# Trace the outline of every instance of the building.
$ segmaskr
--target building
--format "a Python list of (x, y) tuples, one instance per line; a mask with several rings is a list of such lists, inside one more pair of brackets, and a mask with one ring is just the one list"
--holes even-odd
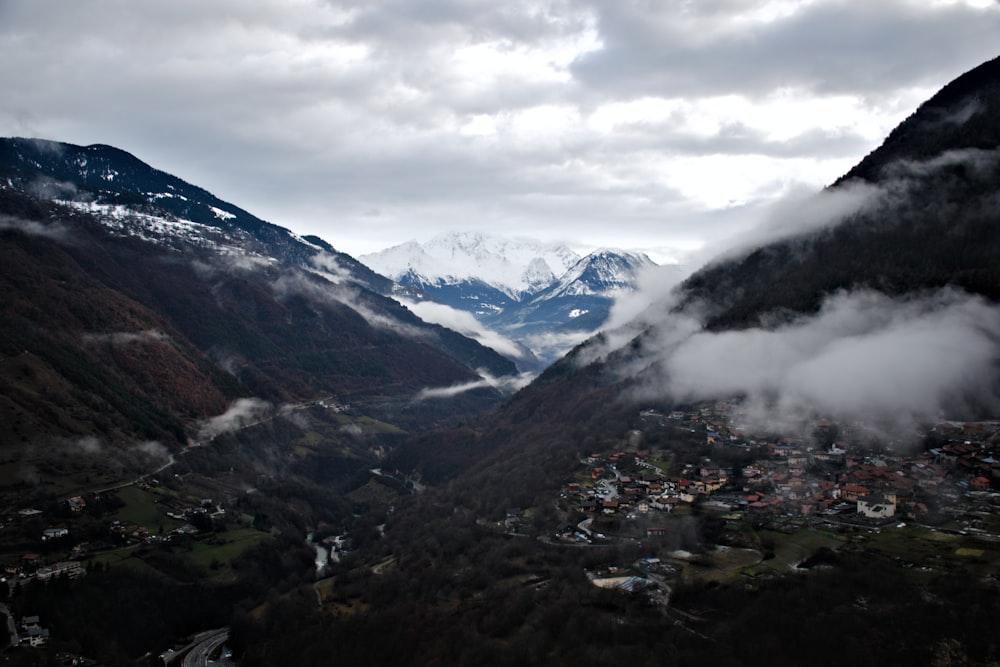
[(894, 516), (896, 508), (896, 498), (894, 494), (881, 494), (875, 495), (862, 496), (857, 499), (857, 512), (868, 518), (889, 518)]
[(67, 528), (50, 528), (44, 530), (43, 533), (42, 540), (44, 541), (52, 539), (55, 539), (66, 536), (70, 533)]

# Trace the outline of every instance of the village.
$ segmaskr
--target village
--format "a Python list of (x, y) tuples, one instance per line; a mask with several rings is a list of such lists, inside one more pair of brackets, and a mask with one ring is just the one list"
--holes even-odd
[[(555, 537), (564, 542), (595, 542), (611, 531), (633, 537), (659, 537), (670, 533), (666, 516), (678, 509), (716, 512), (728, 518), (749, 517), (759, 523), (791, 517), (863, 526), (877, 526), (892, 522), (929, 522), (940, 526), (959, 519), (956, 530), (985, 531), (984, 517), (1000, 507), (1000, 459), (1000, 424), (994, 422), (944, 423), (933, 426), (923, 441), (936, 446), (899, 448), (877, 447), (843, 438), (826, 437), (829, 444), (790, 438), (756, 439), (733, 427), (734, 403), (724, 403), (666, 414), (646, 409), (639, 415), (644, 429), (629, 434), (627, 446), (615, 451), (592, 453), (581, 460), (581, 469), (560, 495), (566, 510), (583, 513), (589, 520), (560, 526)], [(648, 428), (685, 432), (703, 441), (695, 461), (681, 461), (671, 447), (643, 448), (643, 434)], [(824, 436), (843, 435), (832, 422), (818, 421), (814, 431)], [(604, 525), (609, 529), (599, 531), (591, 527)]]
[[(162, 524), (155, 530), (135, 522), (110, 517), (95, 523), (92, 518), (83, 519), (89, 503), (84, 496), (74, 496), (60, 504), (57, 511), (46, 512), (33, 508), (24, 508), (8, 515), (0, 528), (15, 536), (20, 535), (20, 544), (35, 542), (39, 551), (27, 551), (16, 556), (8, 555), (3, 562), (3, 577), (0, 582), (6, 583), (11, 595), (17, 586), (27, 585), (32, 580), (46, 582), (54, 577), (77, 578), (86, 574), (83, 562), (105, 552), (134, 548), (146, 544), (168, 544), (179, 540), (186, 536), (193, 536), (211, 531), (214, 523), (225, 519), (226, 509), (206, 497), (199, 505), (174, 509), (165, 508), (162, 513), (172, 527), (166, 530)], [(91, 502), (102, 500), (100, 496), (91, 496)], [(144, 483), (140, 487), (147, 491), (151, 486)], [(48, 527), (38, 529), (43, 524)]]

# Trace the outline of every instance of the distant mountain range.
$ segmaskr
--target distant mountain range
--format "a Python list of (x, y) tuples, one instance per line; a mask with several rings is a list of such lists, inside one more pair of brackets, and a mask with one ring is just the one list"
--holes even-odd
[[(413, 241), (359, 257), (369, 267), (402, 285), (418, 289), (432, 300), (472, 314), (484, 325), (522, 344), (540, 361), (538, 367), (550, 363), (603, 325), (616, 298), (635, 289), (639, 273), (656, 265), (645, 254), (604, 249), (582, 257), (564, 244), (539, 242), (525, 239), (508, 239), (474, 232), (451, 232), (434, 238), (423, 244)], [(675, 277), (679, 280), (682, 276), (678, 266)]]

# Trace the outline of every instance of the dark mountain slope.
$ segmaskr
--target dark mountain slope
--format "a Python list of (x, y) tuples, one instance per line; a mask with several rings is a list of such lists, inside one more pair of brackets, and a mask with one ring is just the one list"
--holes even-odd
[(195, 222), (237, 236), (247, 249), (296, 263), (308, 264), (318, 249), (330, 254), (353, 281), (381, 294), (390, 294), (396, 286), (350, 256), (339, 252), (317, 236), (301, 240), (284, 228), (262, 220), (242, 209), (174, 176), (154, 168), (123, 150), (105, 145), (80, 146), (61, 142), (24, 138), (0, 138), (0, 178), (16, 189), (28, 192), (44, 200), (54, 199), (105, 206), (121, 206), (129, 211)]
[(926, 160), (947, 151), (967, 149), (994, 150), (1000, 143), (1000, 126), (996, 122), (997, 100), (1000, 95), (1000, 57), (980, 65), (952, 81), (926, 102), (890, 133), (884, 143), (838, 180), (838, 184), (858, 178), (873, 182), (880, 180), (887, 165), (898, 160)]
[(997, 184), (1000, 180), (1000, 65), (999, 58), (978, 67), (949, 84), (898, 127), (881, 146), (818, 198), (820, 207), (825, 197), (849, 193), (858, 199), (854, 211), (824, 227), (749, 250), (733, 258), (720, 259), (692, 275), (683, 285), (684, 304), (700, 302), (709, 308), (709, 328), (745, 327), (760, 323), (767, 314), (815, 312), (825, 297), (842, 290), (869, 288), (894, 296), (951, 285), (995, 301), (1000, 300), (1000, 268), (994, 258), (1000, 257), (1000, 209), (997, 205)]
[[(236, 386), (197, 354), (164, 318), (89, 274), (77, 253), (89, 245), (85, 263), (94, 261), (106, 267), (113, 263), (107, 253), (87, 242), (85, 234), (75, 233), (69, 246), (40, 236), (7, 229), (0, 232), (0, 246), (4, 261), (0, 276), (3, 293), (0, 341), (5, 358), (2, 395), (10, 428), (3, 430), (4, 441), (26, 442), (42, 434), (69, 436), (104, 432), (110, 437), (166, 438), (183, 441), (183, 421), (223, 412)], [(32, 204), (14, 193), (0, 193), (0, 210), (25, 214)], [(135, 337), (115, 345), (114, 333), (132, 333)]]
[[(203, 419), (224, 412), (230, 401), (243, 395), (282, 404), (335, 395), (363, 410), (414, 428), (457, 418), (496, 403), (500, 395), (487, 389), (470, 392), (453, 401), (411, 402), (419, 389), (475, 381), (480, 367), (499, 375), (515, 372), (512, 364), (490, 350), (445, 328), (424, 323), (396, 302), (364, 287), (371, 272), (364, 267), (360, 278), (326, 246), (306, 243), (272, 224), (223, 218), (218, 237), (189, 221), (176, 223), (150, 200), (111, 216), (91, 206), (95, 198), (127, 198), (129, 192), (181, 182), (171, 178), (143, 180), (159, 173), (117, 151), (111, 151), (117, 182), (132, 184), (121, 191), (84, 191), (94, 177), (82, 178), (69, 205), (39, 198), (31, 185), (52, 175), (73, 176), (52, 166), (31, 179), (25, 166), (0, 191), (0, 286), (6, 296), (0, 305), (1, 405), (10, 428), (4, 431), (2, 443), (27, 444), (41, 437), (98, 437), (183, 443)], [(120, 163), (135, 165), (136, 177)], [(166, 233), (148, 236), (161, 227)]]
[[(879, 531), (856, 526), (809, 525), (802, 517), (762, 517), (729, 509), (746, 489), (735, 483), (721, 513), (696, 502), (678, 511), (663, 541), (639, 530), (644, 517), (609, 518), (576, 506), (569, 484), (587, 485), (589, 454), (657, 448), (670, 477), (696, 478), (708, 458), (738, 474), (746, 450), (714, 442), (702, 431), (655, 417), (685, 403), (685, 394), (671, 392), (673, 352), (695, 337), (711, 353), (719, 340), (732, 342), (724, 356), (693, 355), (686, 369), (692, 377), (711, 376), (722, 389), (699, 396), (706, 401), (729, 398), (757, 380), (766, 399), (803, 380), (801, 373), (755, 376), (746, 369), (769, 371), (802, 349), (803, 368), (816, 361), (811, 342), (850, 369), (835, 383), (832, 363), (814, 376), (817, 401), (829, 394), (849, 399), (876, 384), (895, 397), (913, 389), (916, 354), (902, 354), (894, 367), (880, 362), (947, 319), (933, 346), (915, 348), (938, 361), (931, 374), (948, 374), (964, 353), (966, 323), (978, 333), (971, 340), (985, 349), (977, 367), (967, 366), (961, 389), (986, 396), (997, 393), (982, 378), (996, 379), (1000, 286), (996, 258), (1000, 257), (999, 205), (1000, 73), (993, 62), (958, 81), (907, 121), (921, 141), (889, 140), (857, 170), (819, 197), (819, 207), (832, 198), (827, 224), (817, 229), (815, 211), (802, 210), (782, 221), (792, 232), (713, 262), (627, 328), (588, 340), (495, 411), (453, 430), (426, 435), (394, 451), (390, 463), (420, 470), (439, 487), (404, 503), (388, 518), (383, 536), (337, 570), (336, 598), (316, 613), (311, 589), (304, 589), (300, 604), (256, 618), (240, 615), (233, 624), (237, 647), (248, 665), (268, 664), (278, 655), (303, 662), (354, 656), (419, 664), (539, 664), (682, 663), (715, 658), (719, 664), (803, 664), (822, 655), (863, 664), (944, 664), (949, 649), (971, 665), (995, 662), (996, 646), (982, 641), (984, 610), (994, 615), (1000, 602), (996, 586), (981, 577), (966, 577), (960, 564), (921, 573), (897, 549), (895, 519), (885, 525), (895, 559), (871, 548)], [(712, 552), (710, 530), (724, 530), (727, 521), (747, 522), (750, 549), (780, 562), (763, 547), (770, 537), (811, 540), (823, 532), (844, 531), (830, 563), (803, 574), (758, 576), (743, 566), (717, 578), (703, 559), (674, 549)], [(672, 581), (669, 605), (644, 605), (637, 596), (597, 589), (587, 575), (609, 571), (647, 576), (640, 560), (649, 555), (682, 560), (685, 571), (711, 582)], [(902, 317), (855, 308), (839, 322), (824, 317), (832, 294), (862, 295), (881, 309), (910, 313), (929, 291), (940, 301), (962, 304), (958, 313), (927, 308), (939, 319)], [(552, 539), (557, 530), (571, 533), (586, 516), (605, 526), (610, 542)], [(943, 118), (942, 109), (956, 112), (939, 136), (920, 137)], [(820, 410), (804, 401), (791, 405), (815, 426)], [(891, 325), (874, 329), (854, 325), (872, 315)], [(872, 339), (878, 342), (856, 358), (843, 352)], [(780, 440), (783, 424), (776, 418), (767, 433)], [(643, 422), (643, 409), (654, 408), (654, 426)], [(949, 543), (937, 557), (944, 563), (955, 552)], [(628, 494), (617, 469), (611, 485)], [(865, 371), (885, 368), (889, 383)], [(764, 410), (780, 408), (778, 399), (761, 402)], [(718, 551), (730, 556), (746, 543)], [(917, 418), (940, 418), (933, 408)]]
[[(468, 471), (469, 488), (489, 496), (490, 477), (503, 478), (511, 467), (537, 471), (537, 460), (585, 455), (594, 439), (615, 439), (637, 424), (636, 387), (662, 386), (666, 381), (658, 367), (663, 335), (675, 318), (695, 317), (707, 331), (723, 331), (760, 327), (760, 332), (817, 312), (829, 295), (867, 289), (893, 297), (922, 294), (938, 288), (950, 287), (1000, 302), (1000, 208), (997, 204), (1000, 180), (1000, 65), (995, 60), (959, 78), (905, 122), (910, 127), (925, 126), (948, 109), (963, 109), (974, 102), (975, 113), (963, 119), (991, 129), (976, 130), (974, 143), (954, 125), (943, 126), (944, 135), (924, 139), (924, 145), (937, 152), (920, 154), (925, 160), (913, 164), (907, 142), (889, 141), (863, 163), (883, 165), (871, 185), (842, 180), (821, 195), (859, 192), (851, 211), (826, 225), (714, 261), (684, 282), (669, 303), (654, 304), (634, 333), (631, 343), (606, 352), (606, 336), (596, 337), (553, 366), (499, 410), (477, 423), (474, 438), (436, 438), (448, 467), (442, 464), (430, 439), (420, 447), (405, 447), (396, 454), (404, 464), (419, 461), (420, 465)], [(521, 500), (552, 490), (557, 483), (551, 474), (529, 475), (537, 486), (523, 484)], [(657, 400), (671, 401), (665, 388)]]

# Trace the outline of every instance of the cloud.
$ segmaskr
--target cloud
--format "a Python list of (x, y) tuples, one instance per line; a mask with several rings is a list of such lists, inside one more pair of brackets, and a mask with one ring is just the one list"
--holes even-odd
[(170, 455), (168, 448), (158, 441), (143, 441), (134, 446), (135, 451), (147, 457), (158, 460), (162, 460), (169, 459)]
[(440, 325), (453, 330), (476, 341), (482, 345), (488, 347), (501, 354), (514, 359), (523, 359), (525, 355), (525, 350), (515, 342), (499, 333), (484, 326), (470, 313), (452, 308), (446, 305), (430, 301), (414, 301), (399, 299), (399, 301), (421, 319), (427, 322)]
[[(708, 304), (683, 300), (684, 294), (658, 283), (650, 273), (639, 292), (617, 306), (612, 327), (578, 356), (582, 364), (616, 353), (625, 360), (622, 374), (642, 378), (635, 397), (686, 401), (738, 395), (746, 401), (747, 417), (757, 426), (798, 429), (818, 417), (876, 424), (886, 432), (903, 431), (922, 420), (1000, 408), (998, 364), (1000, 355), (1000, 308), (952, 288), (895, 299), (873, 291), (843, 292), (828, 297), (817, 315), (763, 319), (765, 325), (741, 330), (715, 332), (705, 330)], [(751, 250), (779, 241), (796, 240), (788, 246), (806, 253), (812, 240), (845, 222), (859, 219), (869, 226), (907, 224), (914, 209), (923, 217), (955, 216), (952, 198), (926, 186), (945, 183), (960, 165), (961, 183), (978, 180), (987, 185), (995, 178), (1000, 152), (971, 149), (947, 152), (926, 160), (905, 160), (888, 165), (879, 184), (848, 183), (816, 193), (796, 193), (769, 207), (758, 227), (735, 238), (708, 266), (740, 258)], [(963, 200), (963, 216), (974, 216), (996, 207), (989, 196), (983, 201)]]
[(242, 368), (247, 364), (243, 357), (223, 348), (214, 346), (207, 351), (207, 356), (220, 368), (234, 377), (238, 377)]
[[(45, 176), (41, 176), (36, 178), (27, 185), (27, 190), (39, 197), (46, 199), (67, 200), (72, 200), (77, 193), (77, 187), (72, 182), (61, 181)], [(60, 150), (54, 142), (44, 141), (31, 142), (44, 152), (53, 152), (58, 154)]]
[(223, 261), (229, 271), (234, 271), (253, 272), (268, 268), (274, 264), (275, 260), (269, 257), (257, 256), (239, 253), (225, 256)]
[(803, 186), (795, 186), (781, 198), (752, 214), (753, 224), (736, 234), (719, 239), (717, 243), (692, 257), (692, 263), (696, 266), (707, 258), (708, 264), (730, 261), (766, 245), (794, 237), (806, 237), (810, 234), (842, 223), (850, 216), (858, 214), (882, 201), (887, 192), (885, 188), (861, 182), (853, 182), (819, 191)]
[(12, 216), (0, 214), (0, 232), (7, 230), (14, 230), (28, 235), (41, 237), (62, 243), (71, 243), (73, 239), (70, 230), (58, 222), (42, 222), (27, 220)]
[(72, 440), (67, 440), (65, 444), (72, 450), (83, 453), (87, 455), (95, 456), (103, 454), (106, 449), (99, 439), (93, 436), (85, 436)]
[(339, 429), (339, 431), (347, 434), (353, 436), (360, 436), (364, 435), (364, 431), (360, 425), (353, 423), (343, 424)]
[(350, 270), (342, 266), (334, 255), (324, 251), (315, 255), (310, 259), (310, 263), (316, 267), (317, 273), (334, 284), (353, 282), (353, 276)]
[(892, 162), (885, 167), (882, 175), (899, 183), (891, 183), (882, 187), (900, 189), (911, 184), (913, 180), (925, 178), (953, 167), (960, 166), (965, 168), (964, 177), (970, 180), (977, 180), (984, 185), (993, 185), (990, 181), (994, 176), (997, 164), (1000, 160), (1000, 150), (962, 149), (946, 151), (927, 160), (913, 160), (901, 159)]
[(816, 316), (803, 317), (780, 327), (718, 332), (661, 326), (645, 349), (645, 371), (637, 397), (660, 396), (682, 401), (738, 396), (745, 398), (756, 426), (800, 427), (818, 417), (865, 422), (898, 429), (928, 420), (963, 414), (973, 407), (1000, 408), (997, 383), (1000, 342), (1000, 308), (962, 292), (950, 289), (905, 299), (893, 299), (876, 292), (841, 293), (829, 298)]
[(705, 245), (739, 221), (717, 212), (773, 199), (798, 180), (816, 186), (834, 180), (932, 92), (958, 74), (995, 55), (1000, 7), (974, 8), (965, 3), (801, 1), (599, 2), (592, 0), (401, 2), (321, 1), (123, 3), (105, 0), (67, 6), (52, 0), (9, 0), (0, 4), (0, 69), (6, 86), (0, 108), (0, 135), (32, 133), (77, 143), (111, 143), (276, 223), (321, 236), (356, 255), (453, 228), (496, 230), (548, 240), (573, 239), (591, 247)]
[(447, 399), (469, 391), (485, 388), (491, 388), (496, 389), (505, 394), (510, 394), (528, 385), (534, 377), (532, 373), (526, 373), (516, 376), (508, 376), (497, 378), (480, 369), (481, 379), (447, 387), (429, 388), (422, 389), (414, 396), (413, 403), (434, 399)]
[(97, 344), (109, 344), (115, 346), (122, 346), (147, 342), (164, 342), (169, 341), (169, 336), (163, 332), (158, 330), (151, 329), (138, 332), (124, 332), (90, 333), (83, 334), (83, 343), (92, 345)]
[(996, 7), (974, 7), (964, 3), (916, 3), (900, 0), (866, 3), (821, 0), (810, 2), (775, 2), (768, 0), (733, 2), (722, 0), (694, 3), (678, 0), (656, 3), (608, 3), (592, 0), (586, 3), (594, 11), (603, 48), (586, 53), (574, 63), (573, 73), (582, 83), (604, 93), (647, 94), (651, 91), (668, 91), (679, 96), (742, 93), (751, 97), (782, 86), (809, 92), (881, 95), (905, 81), (910, 85), (926, 82), (932, 74), (948, 67), (928, 45), (936, 44), (955, 49), (955, 60), (970, 59), (972, 65), (991, 56), (982, 52), (980, 39), (1000, 24)]
[(300, 406), (292, 404), (283, 404), (279, 409), (280, 416), (291, 423), (301, 428), (307, 428), (309, 424), (309, 420), (306, 414), (301, 410)]
[[(954, 206), (953, 202), (933, 200), (935, 195), (927, 188), (928, 179), (954, 179), (954, 167), (961, 167), (962, 178), (968, 181), (977, 181), (986, 188), (994, 179), (1000, 159), (1000, 150), (961, 149), (948, 151), (926, 159), (897, 159), (884, 166), (877, 184), (854, 179), (818, 191), (802, 185), (790, 187), (786, 193), (768, 204), (743, 212), (738, 232), (717, 238), (714, 243), (688, 255), (686, 263), (694, 267), (708, 267), (739, 259), (759, 248), (790, 239), (800, 239), (799, 250), (808, 248), (812, 238), (858, 216), (864, 216), (868, 225), (892, 226), (919, 200), (926, 213), (938, 215), (953, 215), (943, 212)], [(983, 207), (990, 208), (995, 204), (990, 200), (973, 206), (966, 202), (966, 208), (978, 214)], [(643, 299), (647, 284), (634, 299)], [(789, 245), (788, 250), (796, 250), (796, 245)]]
[(522, 342), (529, 348), (544, 365), (554, 362), (566, 353), (592, 336), (595, 332), (581, 331), (571, 331), (567, 332), (546, 332), (527, 335), (522, 338)]
[(347, 307), (354, 311), (373, 327), (394, 332), (400, 335), (412, 338), (425, 338), (428, 334), (420, 329), (376, 309), (365, 302), (366, 298), (358, 288), (348, 285), (332, 283), (324, 279), (317, 279), (285, 271), (279, 278), (272, 283), (272, 288), (279, 300), (294, 295), (301, 296), (317, 304), (328, 305), (334, 304)]
[(235, 431), (260, 420), (271, 412), (274, 407), (269, 402), (254, 398), (241, 398), (232, 403), (226, 412), (203, 421), (199, 429), (198, 438), (203, 441), (212, 439), (221, 434)]
[(614, 330), (634, 321), (648, 311), (652, 304), (668, 298), (689, 272), (686, 266), (674, 265), (645, 266), (641, 268), (636, 278), (636, 286), (634, 291), (626, 291), (618, 295), (610, 311), (608, 319), (602, 328), (606, 330)]

